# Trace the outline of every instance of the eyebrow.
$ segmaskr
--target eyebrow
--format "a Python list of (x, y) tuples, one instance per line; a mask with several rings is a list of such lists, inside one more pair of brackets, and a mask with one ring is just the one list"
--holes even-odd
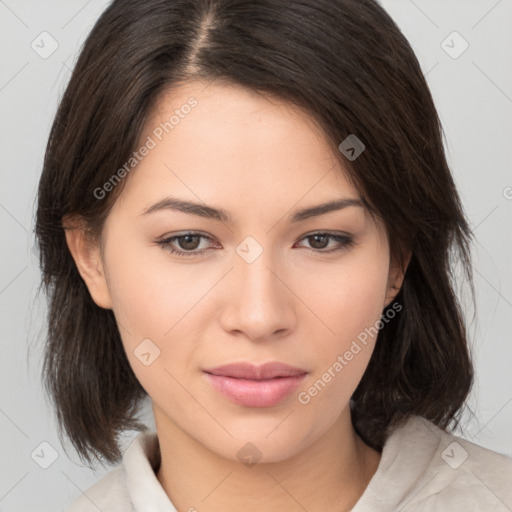
[[(167, 210), (179, 211), (188, 214), (210, 219), (221, 221), (227, 223), (232, 223), (232, 218), (229, 212), (220, 208), (215, 208), (207, 205), (170, 197), (166, 197), (142, 211), (141, 215), (146, 215), (156, 211)], [(296, 211), (290, 218), (290, 223), (295, 223), (331, 212), (340, 210), (350, 207), (359, 207), (364, 208), (363, 202), (358, 198), (342, 198)]]

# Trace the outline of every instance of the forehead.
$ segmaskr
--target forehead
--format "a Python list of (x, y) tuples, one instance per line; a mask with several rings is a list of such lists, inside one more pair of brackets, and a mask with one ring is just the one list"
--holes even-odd
[(251, 209), (256, 214), (271, 210), (290, 209), (294, 205), (305, 206), (347, 197), (358, 198), (359, 194), (350, 182), (320, 128), (311, 116), (296, 106), (268, 96), (264, 96), (237, 85), (215, 82), (195, 81), (186, 83), (161, 95), (148, 116), (138, 146), (151, 146), (129, 177), (124, 195), (146, 207), (167, 195), (209, 204), (222, 205), (226, 210)]
[(251, 156), (261, 158), (264, 151), (270, 152), (273, 158), (280, 155), (284, 158), (294, 159), (308, 155), (316, 160), (333, 161), (332, 150), (328, 147), (325, 135), (313, 117), (298, 106), (263, 93), (259, 93), (236, 84), (214, 81), (191, 81), (165, 92), (159, 96), (145, 126), (143, 135), (148, 135), (156, 130), (157, 139), (161, 136), (166, 139), (188, 138), (191, 146), (195, 141), (198, 150), (213, 149), (218, 156), (226, 156), (226, 150), (231, 155), (248, 152), (246, 159)]

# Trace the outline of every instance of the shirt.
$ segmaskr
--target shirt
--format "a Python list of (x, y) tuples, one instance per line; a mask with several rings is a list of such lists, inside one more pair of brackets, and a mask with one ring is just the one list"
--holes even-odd
[[(412, 416), (402, 425), (394, 429), (385, 441), (378, 467), (361, 497), (353, 508), (353, 512), (512, 512), (512, 458), (487, 449), (444, 431), (431, 422), (418, 416)], [(157, 432), (151, 430), (140, 433), (124, 452), (121, 464), (112, 470), (65, 508), (64, 512), (166, 512), (178, 512), (155, 476), (161, 460)]]

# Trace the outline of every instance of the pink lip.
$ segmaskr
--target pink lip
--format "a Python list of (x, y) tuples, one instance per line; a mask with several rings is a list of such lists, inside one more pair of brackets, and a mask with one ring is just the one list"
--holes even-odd
[(304, 369), (292, 367), (283, 363), (268, 363), (258, 366), (247, 363), (234, 363), (210, 369), (204, 371), (205, 375), (212, 386), (232, 402), (249, 407), (269, 407), (275, 405), (281, 401), (298, 387), (307, 373)]

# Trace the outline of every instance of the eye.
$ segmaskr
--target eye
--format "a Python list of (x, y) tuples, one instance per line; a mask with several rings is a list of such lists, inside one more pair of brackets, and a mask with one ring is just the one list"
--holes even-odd
[[(202, 255), (211, 248), (205, 248), (198, 250), (202, 239), (213, 241), (211, 237), (195, 232), (191, 232), (178, 235), (176, 235), (155, 241), (169, 253), (185, 257), (192, 257)], [(345, 234), (322, 232), (306, 235), (300, 240), (310, 240), (311, 248), (306, 248), (317, 253), (331, 253), (345, 250), (356, 244), (352, 235)], [(333, 248), (324, 251), (330, 241), (336, 242)], [(175, 246), (179, 246), (178, 250)]]
[[(353, 236), (345, 234), (322, 232), (310, 234), (302, 238), (302, 240), (311, 240), (310, 243), (313, 252), (328, 253), (336, 252), (347, 249), (355, 244)], [(338, 244), (328, 250), (321, 250), (325, 248), (329, 241), (334, 241)]]
[[(176, 254), (180, 256), (191, 257), (203, 254), (208, 249), (203, 249), (198, 251), (192, 252), (198, 248), (200, 239), (212, 240), (211, 238), (201, 234), (193, 232), (177, 235), (159, 240), (156, 243), (163, 247), (164, 249), (172, 254)], [(173, 246), (178, 245), (185, 250), (175, 249)], [(176, 245), (174, 241), (179, 241)]]

